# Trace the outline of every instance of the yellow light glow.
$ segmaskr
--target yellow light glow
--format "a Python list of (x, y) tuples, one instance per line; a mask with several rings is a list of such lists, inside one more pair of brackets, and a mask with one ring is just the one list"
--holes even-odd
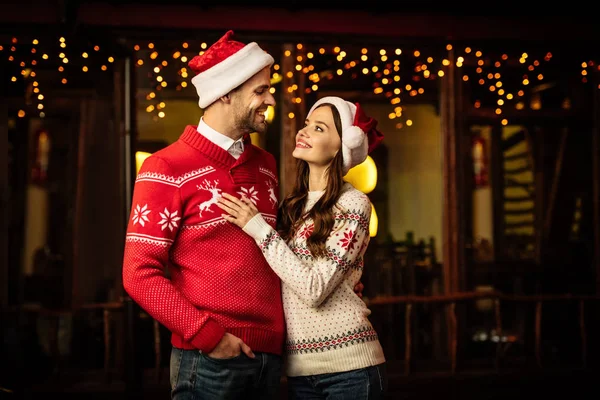
[(265, 118), (268, 123), (271, 123), (274, 117), (274, 113), (275, 113), (274, 107), (269, 105), (265, 113)]
[(261, 147), (260, 134), (256, 132), (252, 132), (254, 133), (250, 133), (250, 136), (251, 142), (254, 146)]
[(136, 174), (140, 172), (139, 171), (145, 159), (151, 155), (149, 152), (137, 151), (135, 155), (136, 163)]
[(378, 227), (378, 219), (376, 211), (373, 204), (371, 204), (371, 214), (369, 227), (369, 231), (370, 237), (375, 237), (377, 233)]
[(274, 85), (281, 82), (283, 78), (283, 76), (278, 73), (274, 73), (270, 80), (271, 85)]
[(377, 168), (373, 159), (369, 156), (367, 156), (366, 160), (362, 163), (350, 169), (344, 177), (344, 180), (352, 184), (357, 189), (367, 194), (374, 190), (377, 183)]

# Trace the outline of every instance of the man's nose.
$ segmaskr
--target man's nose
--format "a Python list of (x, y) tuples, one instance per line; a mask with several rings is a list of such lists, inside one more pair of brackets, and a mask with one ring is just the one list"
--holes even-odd
[(267, 97), (267, 101), (266, 99), (265, 104), (275, 107), (276, 103), (274, 96), (271, 94), (270, 90)]

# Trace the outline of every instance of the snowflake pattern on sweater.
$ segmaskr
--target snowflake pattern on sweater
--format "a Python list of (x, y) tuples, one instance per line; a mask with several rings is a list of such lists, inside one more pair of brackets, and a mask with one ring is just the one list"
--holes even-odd
[[(384, 363), (385, 359), (378, 337), (368, 318), (371, 312), (363, 301), (354, 292), (354, 287), (360, 280), (364, 265), (363, 257), (370, 239), (369, 230), (371, 203), (367, 196), (346, 182), (334, 213), (334, 229), (326, 242), (327, 256), (314, 258), (307, 246), (306, 241), (314, 228), (312, 219), (305, 220), (293, 238), (286, 243), (261, 215), (256, 215), (243, 229), (253, 237), (273, 269), (282, 280), (282, 290), (287, 329), (286, 347), (287, 359), (286, 365), (288, 376), (296, 376), (347, 371)], [(305, 211), (310, 210), (323, 193), (310, 191)]]
[(261, 252), (252, 239), (222, 218), (222, 212), (216, 203), (221, 192), (242, 193), (252, 197), (268, 224), (275, 226), (277, 207), (271, 199), (271, 188), (278, 189), (276, 162), (273, 156), (249, 143), (238, 159), (208, 140), (192, 126), (187, 126), (179, 140), (147, 158), (136, 178), (130, 218), (125, 243), (123, 266), (123, 284), (128, 294), (149, 314), (172, 332), (171, 342), (176, 347), (210, 352), (227, 331), (239, 337), (254, 350), (282, 354), (285, 328), (280, 280), (268, 265)]

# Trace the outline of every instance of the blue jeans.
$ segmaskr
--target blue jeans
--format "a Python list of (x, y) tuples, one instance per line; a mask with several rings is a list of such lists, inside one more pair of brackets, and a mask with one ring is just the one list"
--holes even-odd
[(184, 350), (173, 347), (171, 352), (170, 367), (171, 398), (177, 400), (207, 400), (252, 399), (279, 400), (282, 372), (282, 357), (272, 354), (255, 352), (255, 358), (251, 359), (243, 353), (236, 357), (225, 359), (217, 359), (211, 358), (197, 350)]
[(387, 388), (387, 377), (385, 363), (375, 366), (361, 369), (338, 373), (334, 373), (296, 377), (288, 377), (288, 382), (289, 398), (293, 400), (315, 400), (319, 399), (336, 400), (364, 400), (383, 399)]

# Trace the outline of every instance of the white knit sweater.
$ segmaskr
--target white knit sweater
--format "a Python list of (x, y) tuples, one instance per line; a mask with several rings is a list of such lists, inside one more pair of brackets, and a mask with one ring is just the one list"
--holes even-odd
[[(363, 257), (370, 239), (369, 230), (371, 203), (365, 194), (346, 183), (335, 210), (335, 226), (326, 244), (327, 257), (314, 258), (306, 246), (306, 239), (313, 230), (313, 220), (307, 220), (292, 240), (286, 243), (272, 227), (258, 214), (246, 224), (243, 230), (254, 238), (272, 268), (282, 280), (282, 291), (287, 329), (286, 350), (286, 372), (288, 376), (303, 376), (348, 371), (380, 364), (386, 361), (377, 335), (368, 319), (371, 312), (354, 291), (354, 286), (360, 281), (363, 267)], [(310, 210), (324, 192), (309, 192), (305, 211)]]

